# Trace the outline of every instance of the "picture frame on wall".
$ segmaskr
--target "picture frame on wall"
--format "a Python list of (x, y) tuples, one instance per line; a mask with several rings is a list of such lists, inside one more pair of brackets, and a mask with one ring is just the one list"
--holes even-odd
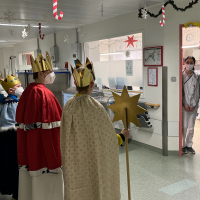
[(163, 66), (163, 46), (157, 46), (155, 47), (149, 47), (143, 48), (143, 65), (146, 66)]
[(148, 79), (147, 77), (148, 82), (148, 86), (158, 86), (158, 68), (156, 67), (148, 67), (147, 71), (148, 71), (147, 75), (148, 73)]

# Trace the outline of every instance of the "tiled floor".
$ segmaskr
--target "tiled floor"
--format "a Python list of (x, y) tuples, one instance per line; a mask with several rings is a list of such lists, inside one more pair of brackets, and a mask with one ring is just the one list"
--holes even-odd
[[(131, 179), (131, 192), (132, 200), (196, 200), (200, 200), (200, 134), (200, 119), (196, 125), (194, 143), (194, 147), (198, 154), (194, 155), (189, 154), (182, 157), (172, 156), (164, 157), (158, 153), (142, 147), (137, 146), (132, 143), (129, 144), (130, 173)], [(120, 147), (120, 156), (119, 154), (120, 162), (121, 190), (121, 200), (128, 200), (127, 193), (127, 185), (126, 164), (126, 160), (125, 147)], [(9, 200), (12, 198), (8, 198), (0, 196), (0, 200)], [(197, 129), (199, 124), (199, 132)]]
[[(199, 168), (200, 164), (200, 154), (193, 155), (189, 154), (182, 157), (172, 156), (164, 157), (156, 152), (155, 152), (130, 144), (129, 146), (129, 150), (131, 185), (131, 189), (132, 199), (143, 200), (200, 200), (200, 172)], [(120, 148), (120, 157), (121, 191), (121, 200), (127, 200), (127, 188), (126, 167), (126, 163), (125, 148)], [(173, 195), (169, 195), (159, 190), (161, 189), (184, 180), (192, 181), (192, 187), (181, 192)]]

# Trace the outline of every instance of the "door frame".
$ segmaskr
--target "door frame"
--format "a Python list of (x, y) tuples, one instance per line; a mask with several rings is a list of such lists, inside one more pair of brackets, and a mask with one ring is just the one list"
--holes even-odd
[(183, 57), (182, 40), (182, 30), (184, 26), (185, 28), (184, 24), (180, 24), (179, 27), (179, 156), (182, 156), (182, 77), (183, 61)]

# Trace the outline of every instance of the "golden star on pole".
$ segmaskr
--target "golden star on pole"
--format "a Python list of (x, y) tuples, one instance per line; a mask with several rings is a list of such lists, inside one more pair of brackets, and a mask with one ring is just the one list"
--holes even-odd
[(141, 94), (130, 97), (126, 88), (126, 86), (124, 86), (121, 96), (114, 92), (112, 92), (113, 96), (115, 100), (115, 103), (107, 107), (109, 108), (113, 111), (115, 112), (114, 119), (113, 117), (113, 122), (121, 120), (123, 121), (124, 127), (126, 127), (126, 124), (124, 114), (124, 108), (127, 108), (127, 127), (129, 127), (130, 122), (131, 122), (136, 125), (136, 126), (141, 127), (137, 118), (137, 115), (146, 112), (146, 110), (139, 106), (137, 104)]

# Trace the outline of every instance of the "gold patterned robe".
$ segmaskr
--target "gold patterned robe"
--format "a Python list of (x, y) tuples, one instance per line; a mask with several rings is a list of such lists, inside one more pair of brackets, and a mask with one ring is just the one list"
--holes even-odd
[(61, 144), (62, 164), (64, 176), (65, 189), (65, 200), (120, 200), (120, 189), (119, 166), (119, 160), (118, 137), (110, 119), (104, 107), (97, 101), (89, 95), (82, 95), (71, 98), (66, 104), (63, 110), (61, 125)]

